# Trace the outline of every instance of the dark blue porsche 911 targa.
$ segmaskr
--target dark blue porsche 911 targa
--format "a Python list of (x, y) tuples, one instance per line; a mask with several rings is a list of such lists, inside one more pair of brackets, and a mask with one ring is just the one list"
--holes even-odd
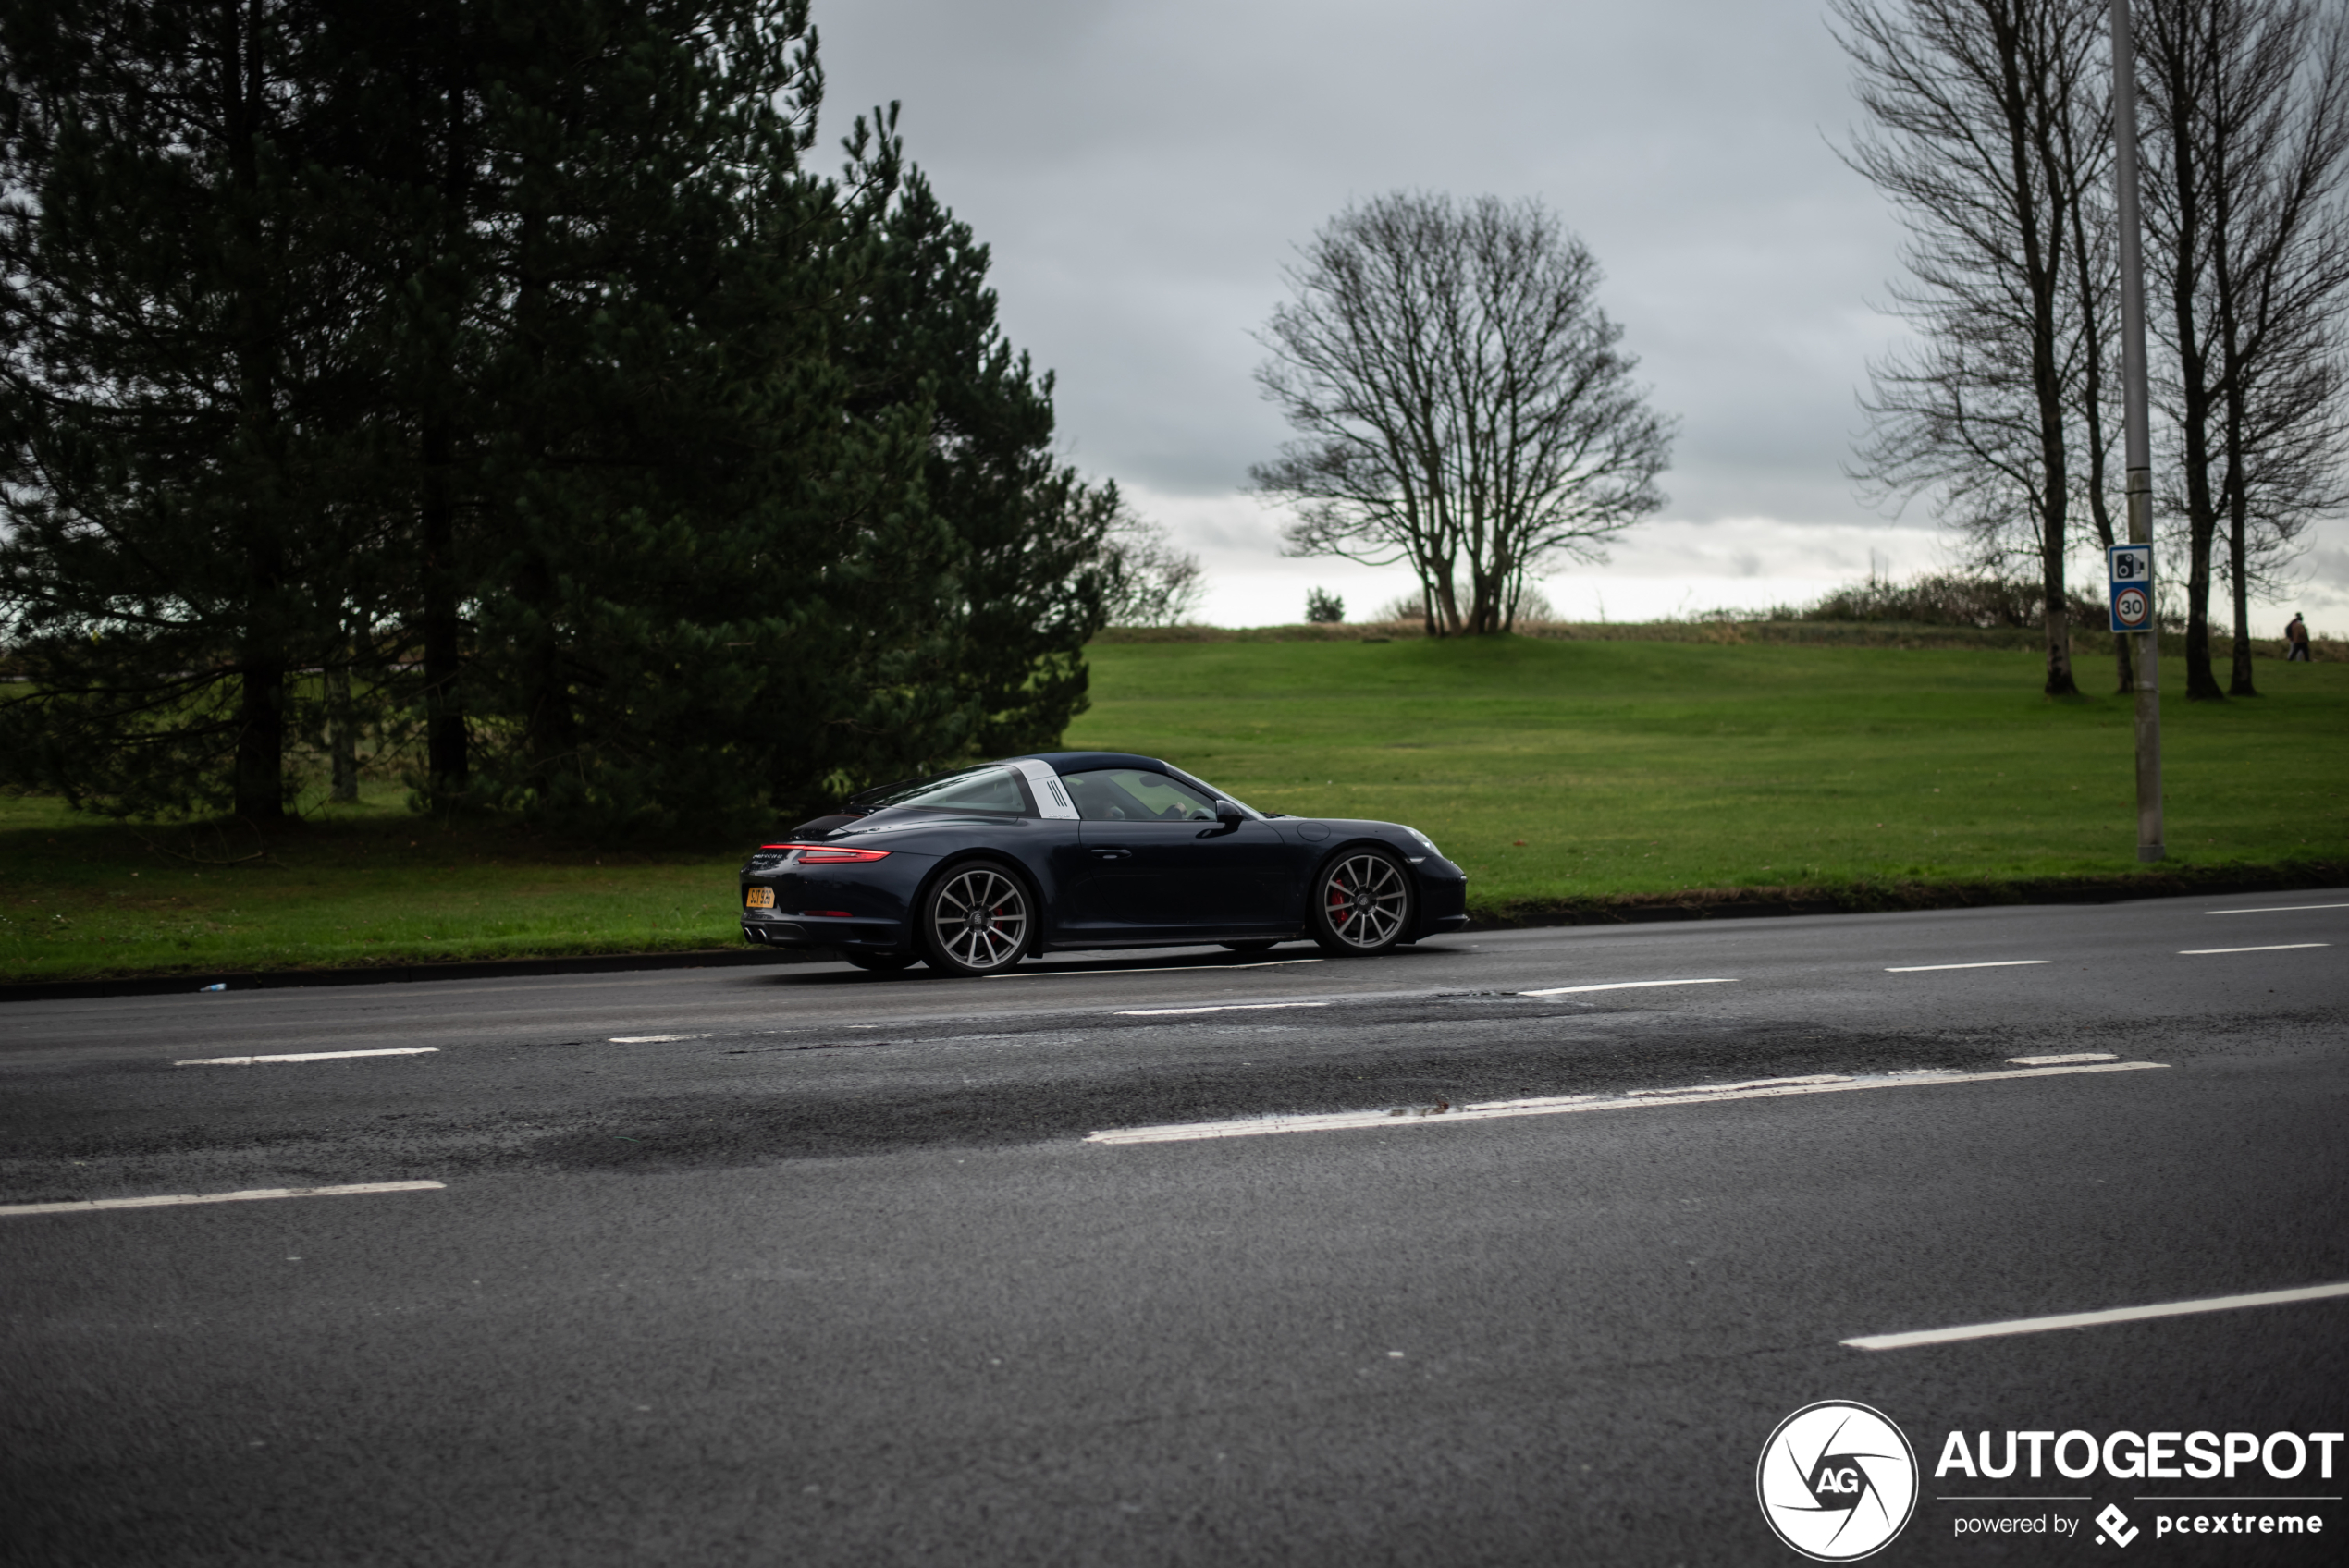
[(898, 970), (920, 962), (949, 974), (992, 974), (1042, 951), (1216, 943), (1244, 952), (1309, 937), (1331, 953), (1367, 956), (1465, 925), (1465, 873), (1415, 828), (1380, 822), (1264, 815), (1158, 758), (1099, 752), (1022, 755), (855, 796), (842, 814), (802, 824), (785, 841), (762, 845), (741, 869), (742, 921), (745, 940), (769, 946), (832, 948), (864, 969)]

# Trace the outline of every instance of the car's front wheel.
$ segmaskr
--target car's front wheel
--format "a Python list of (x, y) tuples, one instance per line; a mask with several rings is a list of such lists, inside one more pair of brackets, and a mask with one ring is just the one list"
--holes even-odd
[(1313, 937), (1325, 952), (1367, 957), (1392, 949), (1409, 928), (1414, 912), (1413, 891), (1407, 872), (1394, 857), (1381, 851), (1366, 849), (1348, 851), (1325, 865), (1314, 882), (1312, 911)]
[(934, 884), (923, 900), (919, 925), (927, 962), (941, 972), (965, 975), (982, 975), (1008, 971), (1024, 956), (1031, 936), (1033, 913), (1026, 887), (1005, 869), (984, 862), (953, 867)]

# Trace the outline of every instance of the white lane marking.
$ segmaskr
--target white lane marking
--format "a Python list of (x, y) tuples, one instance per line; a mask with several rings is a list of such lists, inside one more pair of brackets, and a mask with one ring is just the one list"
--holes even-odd
[(2192, 956), (2325, 948), (2332, 944), (2321, 942), (2298, 943), (2204, 949), (2182, 949), (2178, 956)]
[(0, 1206), (0, 1215), (30, 1215), (242, 1202), (301, 1197), (323, 1197), (445, 1189), (445, 1183), (436, 1181), (412, 1181), (306, 1188), (260, 1189), (212, 1194), (166, 1195)]
[(693, 1034), (675, 1034), (638, 1036), (625, 1036), (609, 1037), (609, 1043), (663, 1043), (694, 1040), (704, 1036)]
[(1218, 973), (1229, 970), (1288, 965), (1323, 962), (1321, 958), (1301, 958), (1283, 961), (1260, 961), (1239, 963), (1220, 963), (1201, 965), (1154, 966), (1146, 968), (1075, 970), (1067, 971), (1025, 971), (983, 976), (990, 980), (1004, 980), (1021, 978), (1043, 978), (1151, 973)]
[(1876, 1351), (2088, 1327), (2303, 1302), (2349, 1297), (2349, 1283), (2331, 1284), (2123, 1308), (2016, 1319), (1936, 1329), (1859, 1337), (1839, 1341), (1849, 1347)]
[(1232, 1004), (1195, 1007), (1119, 1011), (1113, 1016), (1165, 1016), (1200, 1014), (1236, 1011), (1261, 1011), (1327, 1007), (1332, 1004), (1321, 1000), (1285, 1003)]
[(2273, 913), (2300, 912), (2340, 909), (2349, 909), (2349, 903), (2327, 903), (2315, 905), (2296, 906), (2257, 906), (2235, 909), (2205, 911), (2207, 915), (2229, 915), (2254, 913)]
[[(1718, 1093), (1779, 1086), (1842, 1083), (1852, 1082), (1851, 1074), (1821, 1074), (1803, 1076), (1747, 1081), (1726, 1084), (1700, 1085), (1691, 1088), (1639, 1089), (1626, 1092), (1627, 1096), (1683, 1096), (1695, 1092)], [(1494, 1103), (1543, 1103), (1537, 1100), (1531, 1102), (1490, 1102)], [(1485, 1109), (1482, 1105), (1469, 1109)]]
[(2023, 1056), (2005, 1060), (2012, 1064), (2029, 1066), (2047, 1066), (2095, 1061), (2107, 1061), (2118, 1060), (2116, 1053), (2071, 1053), (2063, 1054)]
[(1682, 1091), (1650, 1091), (1614, 1096), (1586, 1095), (1479, 1103), (1444, 1111), (1359, 1111), (1298, 1116), (1272, 1116), (1232, 1121), (1167, 1125), (1093, 1132), (1086, 1143), (1120, 1145), (1381, 1127), (1408, 1127), (1622, 1109), (1644, 1109), (1854, 1091), (2159, 1069), (2168, 1064), (2150, 1062), (2113, 1062), (1972, 1073), (1927, 1072), (1862, 1080), (1830, 1075), (1802, 1079), (1758, 1081), (1753, 1085), (1693, 1086)]
[(295, 1062), (421, 1054), (437, 1054), (438, 1047), (399, 1047), (293, 1054), (240, 1056), (208, 1059), (191, 1059), (176, 1061), (173, 1065), (250, 1065), (264, 1063)]
[(1887, 967), (1885, 973), (1913, 973), (1944, 970), (1958, 970), (2001, 967), (2045, 965), (2054, 961), (2015, 960), (2011, 961), (1991, 961), (1973, 962), (1932, 964), (1911, 966)]
[(1519, 992), (1519, 996), (1536, 997), (1641, 988), (1738, 983), (1735, 978), (1693, 978), (1594, 984), (1564, 986)]

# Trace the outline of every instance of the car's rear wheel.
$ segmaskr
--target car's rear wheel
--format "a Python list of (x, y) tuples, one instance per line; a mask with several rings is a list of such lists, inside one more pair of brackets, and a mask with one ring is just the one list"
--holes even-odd
[(919, 926), (927, 962), (936, 970), (964, 975), (982, 975), (1009, 970), (1024, 956), (1032, 935), (1032, 902), (1025, 886), (1003, 867), (981, 861), (953, 867), (934, 884), (923, 900)]
[(1234, 952), (1243, 954), (1252, 954), (1269, 950), (1277, 944), (1273, 940), (1227, 941), (1219, 945)]
[(1325, 865), (1314, 881), (1311, 916), (1315, 941), (1327, 952), (1366, 957), (1391, 949), (1409, 929), (1414, 913), (1414, 895), (1408, 874), (1394, 857), (1381, 851), (1365, 849), (1347, 851)]
[(843, 949), (840, 956), (850, 964), (864, 970), (877, 972), (898, 972), (910, 967), (918, 961), (919, 955), (909, 952), (867, 951)]

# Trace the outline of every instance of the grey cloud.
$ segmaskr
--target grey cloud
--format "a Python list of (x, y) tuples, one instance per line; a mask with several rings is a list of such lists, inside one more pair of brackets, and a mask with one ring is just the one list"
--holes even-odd
[(1060, 374), (1063, 431), (1087, 469), (1181, 495), (1228, 491), (1285, 434), (1248, 378), (1261, 352), (1248, 336), (1285, 292), (1279, 273), (1293, 246), (1349, 201), (1398, 186), (1543, 198), (1591, 243), (1611, 275), (1605, 295), (1664, 407), (1684, 420), (1672, 490), (1676, 515), (1863, 519), (1839, 474), (1864, 359), (1892, 330), (1862, 304), (1893, 269), (1895, 233), (1877, 199), (1837, 163), (1821, 132), (1839, 133), (1850, 114), (1842, 64), (1813, 1), (1700, 0), (1666, 6), (1482, 0), (1449, 6), (1217, 0), (1171, 6), (1161, 0), (867, 0), (820, 9), (831, 130), (866, 104), (902, 98), (909, 152), (992, 248), (1006, 330)]

